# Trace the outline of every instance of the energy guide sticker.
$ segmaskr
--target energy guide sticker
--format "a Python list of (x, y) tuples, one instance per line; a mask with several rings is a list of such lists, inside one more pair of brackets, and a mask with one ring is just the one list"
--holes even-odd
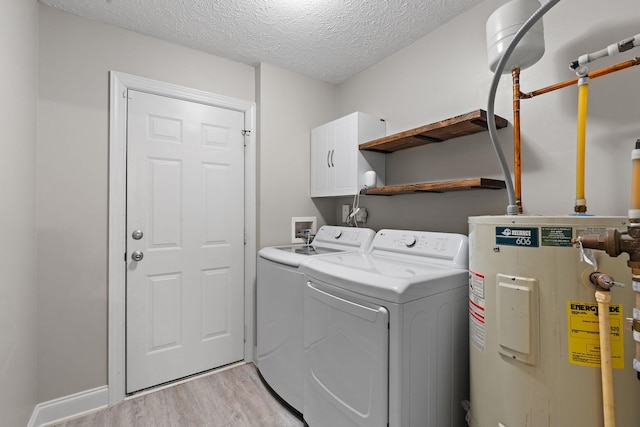
[[(568, 316), (568, 351), (569, 363), (583, 366), (600, 367), (601, 362), (600, 353), (599, 314), (598, 303), (569, 301), (567, 306)], [(624, 369), (623, 311), (623, 307), (619, 304), (611, 304), (609, 308), (612, 363), (614, 369)]]
[(470, 339), (473, 346), (479, 351), (483, 352), (485, 349), (485, 289), (485, 279), (484, 275), (477, 273), (473, 271), (469, 271), (469, 312), (470, 320), (469, 324), (470, 328)]

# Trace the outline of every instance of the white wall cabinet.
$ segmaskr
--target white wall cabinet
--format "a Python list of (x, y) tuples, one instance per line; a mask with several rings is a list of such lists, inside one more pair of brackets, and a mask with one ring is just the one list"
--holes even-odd
[(385, 158), (383, 153), (360, 151), (358, 144), (386, 136), (386, 125), (382, 119), (360, 112), (355, 112), (313, 129), (311, 133), (311, 197), (335, 197), (353, 195), (360, 191), (364, 185), (364, 173), (373, 169), (377, 175), (377, 186), (384, 186), (385, 178)]

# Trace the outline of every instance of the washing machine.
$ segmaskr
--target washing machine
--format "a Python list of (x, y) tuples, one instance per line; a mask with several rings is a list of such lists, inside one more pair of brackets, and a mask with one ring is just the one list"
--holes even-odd
[(303, 291), (306, 282), (298, 267), (303, 260), (332, 254), (348, 252), (362, 252), (368, 250), (375, 234), (373, 230), (365, 228), (330, 226), (323, 226), (318, 231), (311, 245), (303, 244), (264, 248), (259, 251), (257, 263), (257, 353), (256, 364), (263, 379), (277, 396), (300, 414), (303, 409)]
[(342, 253), (306, 260), (299, 266), (307, 278), (304, 294), (304, 392), (303, 413), (305, 422), (311, 427), (337, 426), (424, 427), (465, 427), (465, 414), (461, 402), (468, 399), (469, 380), (468, 299), (468, 238), (458, 234), (396, 230), (381, 230), (375, 235), (370, 253)]

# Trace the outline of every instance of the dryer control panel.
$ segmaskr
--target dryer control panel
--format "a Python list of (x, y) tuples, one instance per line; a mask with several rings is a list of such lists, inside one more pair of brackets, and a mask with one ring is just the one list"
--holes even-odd
[(378, 253), (383, 252), (387, 252), (397, 254), (406, 254), (424, 258), (435, 262), (447, 264), (453, 267), (464, 268), (468, 268), (468, 237), (462, 234), (418, 231), (384, 229), (379, 231), (374, 238), (372, 245), (373, 251)]

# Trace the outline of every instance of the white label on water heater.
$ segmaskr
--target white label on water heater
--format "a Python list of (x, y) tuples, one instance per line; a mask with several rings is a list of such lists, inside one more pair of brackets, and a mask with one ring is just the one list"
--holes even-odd
[(469, 270), (469, 312), (470, 320), (469, 324), (470, 328), (470, 339), (473, 346), (479, 351), (483, 352), (485, 348), (485, 276), (476, 272)]

